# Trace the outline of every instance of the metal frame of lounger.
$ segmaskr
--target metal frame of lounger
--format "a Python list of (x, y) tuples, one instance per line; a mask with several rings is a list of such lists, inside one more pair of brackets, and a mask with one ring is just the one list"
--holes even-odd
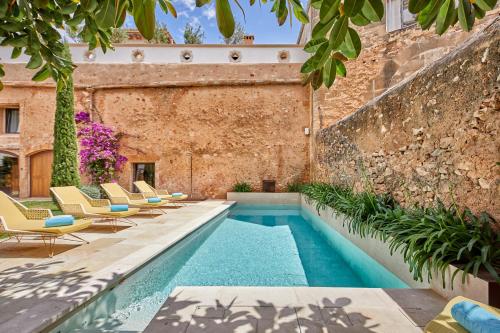
[(90, 242), (72, 233), (58, 234), (24, 230), (10, 229), (2, 216), (0, 216), (0, 231), (7, 235), (7, 239), (0, 241), (2, 243), (14, 238), (16, 239), (18, 243), (21, 243), (23, 237), (27, 236), (30, 237), (40, 237), (44, 243), (44, 247), (47, 251), (50, 258), (52, 258), (54, 254), (55, 244), (56, 240), (61, 237), (63, 240), (66, 235), (76, 238), (78, 240), (66, 239), (65, 240), (75, 241), (79, 241), (86, 244)]

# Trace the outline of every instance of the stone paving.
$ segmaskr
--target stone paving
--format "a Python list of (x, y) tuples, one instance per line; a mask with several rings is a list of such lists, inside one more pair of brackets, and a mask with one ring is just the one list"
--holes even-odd
[(232, 202), (217, 200), (210, 200), (169, 211), (164, 215), (153, 217), (142, 217), (134, 219), (138, 226), (129, 226), (121, 225), (120, 231), (114, 233), (110, 226), (99, 224), (77, 234), (91, 242), (84, 245), (63, 240), (57, 242), (56, 255), (48, 259), (41, 240), (18, 243), (14, 241), (0, 243), (0, 332), (34, 332), (42, 330), (67, 313), (104, 290), (116, 284), (126, 276), (176, 242), (229, 208)]
[(304, 287), (177, 287), (146, 329), (145, 333), (167, 332), (172, 333), (193, 333), (198, 332), (213, 333), (246, 332), (244, 333), (293, 332), (311, 333), (320, 332), (376, 332), (399, 333), (421, 332), (426, 323), (439, 313), (445, 305), (445, 300), (430, 290), (423, 289), (332, 288)]

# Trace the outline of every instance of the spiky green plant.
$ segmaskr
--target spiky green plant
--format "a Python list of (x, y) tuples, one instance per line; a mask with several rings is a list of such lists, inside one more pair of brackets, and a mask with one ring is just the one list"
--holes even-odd
[(391, 254), (400, 250), (409, 266), (415, 280), (431, 279), (433, 272), (439, 273), (445, 287), (445, 272), (451, 263), (461, 269), (455, 270), (451, 280), (452, 284), (458, 272), (462, 272), (462, 283), (465, 282), (466, 275), (470, 273), (476, 276), (482, 267), (499, 283), (500, 281), (498, 271), (500, 271), (500, 236), (492, 227), (497, 222), (485, 212), (475, 216), (469, 209), (459, 210), (455, 204), (446, 207), (441, 201), (430, 207), (416, 206), (408, 209), (402, 208), (388, 194), (378, 195), (368, 191), (356, 193), (350, 188), (329, 184), (316, 183), (302, 186), (302, 193), (306, 195), (308, 202), (312, 200), (318, 210), (329, 207), (346, 216), (345, 222), (348, 226), (349, 232), (358, 234), (362, 237), (369, 236), (376, 237), (389, 244)]
[(237, 182), (233, 187), (233, 192), (252, 192), (252, 189), (250, 184), (245, 182)]

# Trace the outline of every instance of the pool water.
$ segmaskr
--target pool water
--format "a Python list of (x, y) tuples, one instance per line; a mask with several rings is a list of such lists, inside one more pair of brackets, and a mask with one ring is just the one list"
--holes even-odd
[(220, 217), (208, 223), (178, 243), (117, 286), (78, 312), (57, 328), (53, 332), (69, 332), (76, 329), (124, 331), (140, 331), (144, 329), (176, 286), (309, 286), (407, 288), (406, 284), (314, 215), (296, 206), (257, 206), (235, 205), (228, 215)]

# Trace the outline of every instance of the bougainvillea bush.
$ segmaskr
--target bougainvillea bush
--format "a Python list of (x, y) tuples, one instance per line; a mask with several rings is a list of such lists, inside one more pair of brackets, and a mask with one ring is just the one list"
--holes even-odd
[(80, 128), (77, 134), (80, 145), (80, 172), (88, 175), (91, 179), (92, 184), (100, 184), (115, 181), (117, 173), (121, 171), (127, 160), (125, 156), (119, 154), (119, 142), (121, 135), (115, 132), (110, 128), (100, 123), (90, 121), (90, 117), (88, 113), (84, 112), (80, 112), (75, 115), (75, 119)]

